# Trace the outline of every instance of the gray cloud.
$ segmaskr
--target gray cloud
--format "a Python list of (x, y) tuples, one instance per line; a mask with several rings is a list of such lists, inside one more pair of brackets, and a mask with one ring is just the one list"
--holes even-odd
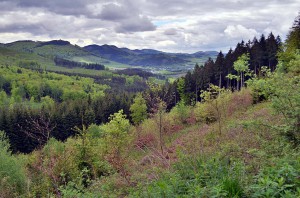
[(103, 9), (99, 17), (105, 20), (113, 20), (111, 21), (121, 20), (130, 17), (131, 13), (128, 11), (131, 11), (124, 6), (112, 3), (104, 5), (103, 5), (102, 9)]
[(135, 18), (130, 18), (126, 20), (122, 20), (122, 22), (117, 26), (115, 30), (119, 33), (134, 32), (152, 31), (156, 29), (156, 28), (147, 17), (143, 16), (139, 16)]
[(55, 0), (47, 1), (25, 0), (0, 0), (0, 42), (9, 42), (21, 39), (45, 40), (50, 39), (63, 39), (70, 40), (73, 44), (85, 45), (93, 43), (100, 44), (114, 44), (121, 47), (142, 48), (152, 48), (162, 50), (178, 52), (192, 52), (200, 50), (227, 50), (243, 39), (248, 40), (263, 33), (267, 35), (270, 31), (284, 38), (298, 12), (299, 0), (242, 0), (168, 0), (102, 0), (98, 1), (88, 0)]
[(14, 1), (14, 0), (12, 1), (17, 2), (17, 6), (27, 8), (42, 8), (49, 11), (57, 14), (66, 15), (89, 15), (88, 11), (86, 7), (88, 5), (93, 1), (89, 0), (52, 0), (48, 1), (26, 0), (18, 0)]
[(174, 28), (169, 28), (171, 29), (166, 29), (164, 32), (165, 35), (171, 35), (169, 36), (173, 35), (176, 35), (177, 34), (177, 30)]
[(146, 31), (152, 31), (156, 29), (156, 28), (149, 19), (148, 17), (144, 16), (141, 15), (139, 10), (132, 4), (122, 4), (110, 3), (102, 6), (102, 10), (100, 14), (96, 16), (101, 19), (116, 22), (116, 25), (117, 24), (115, 28), (116, 32), (121, 33), (141, 32)]

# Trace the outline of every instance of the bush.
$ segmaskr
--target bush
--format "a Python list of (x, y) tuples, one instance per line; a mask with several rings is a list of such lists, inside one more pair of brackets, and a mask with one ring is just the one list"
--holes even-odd
[(194, 113), (197, 121), (200, 122), (208, 124), (216, 121), (216, 117), (214, 113), (213, 109), (211, 109), (207, 103), (203, 103), (197, 102), (196, 104)]
[(148, 134), (143, 134), (139, 135), (135, 141), (135, 146), (138, 148), (142, 148), (140, 149), (144, 148), (155, 147), (156, 144), (157, 146), (157, 140), (154, 134), (150, 133), (146, 133)]
[(300, 197), (300, 183), (299, 179), (300, 171), (300, 166), (299, 161), (293, 161), (289, 159), (281, 159), (283, 160), (278, 160), (274, 166), (267, 167), (260, 171), (256, 178), (256, 182), (250, 186), (250, 193), (255, 197)]
[(0, 131), (0, 187), (1, 197), (17, 197), (17, 196), (22, 194), (25, 192), (26, 182), (26, 178), (25, 171), (22, 165), (22, 162), (14, 156), (8, 151), (9, 145), (8, 140), (4, 134), (5, 133)]
[(228, 95), (227, 113), (228, 116), (232, 115), (232, 114), (238, 110), (245, 110), (254, 103), (253, 102), (252, 92), (248, 89), (243, 88), (241, 91), (232, 93), (233, 94)]
[(183, 101), (181, 101), (170, 111), (169, 116), (171, 116), (173, 119), (174, 124), (186, 124), (188, 119), (191, 114), (191, 109), (190, 107), (185, 105)]
[(268, 70), (265, 71), (266, 74), (264, 78), (254, 78), (248, 83), (252, 90), (254, 94), (254, 98), (263, 97), (269, 100), (271, 100), (273, 109), (279, 114), (283, 116), (284, 120), (284, 124), (277, 126), (291, 141), (297, 145), (299, 145), (300, 141), (300, 86), (300, 77), (291, 73), (281, 73), (278, 69), (277, 73), (272, 73)]

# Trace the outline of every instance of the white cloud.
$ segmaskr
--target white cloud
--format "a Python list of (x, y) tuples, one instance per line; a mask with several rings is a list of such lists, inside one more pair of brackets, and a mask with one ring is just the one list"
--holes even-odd
[(228, 25), (224, 31), (225, 35), (229, 37), (230, 38), (243, 40), (247, 40), (254, 37), (255, 36), (259, 36), (259, 34), (256, 30), (251, 28), (247, 28), (242, 25)]
[(162, 41), (159, 41), (157, 44), (157, 46), (162, 47), (164, 47), (176, 45), (176, 43), (174, 41), (170, 40), (166, 40)]
[(193, 52), (201, 50), (227, 50), (235, 45), (243, 39), (246, 41), (263, 33), (268, 34), (271, 30), (275, 35), (279, 34), (284, 39), (298, 12), (299, 0), (287, 0), (283, 1), (273, 0), (187, 0), (183, 1), (179, 0), (106, 0), (54, 0), (50, 1), (22, 0), (0, 0), (0, 42), (9, 42), (17, 40), (29, 39), (36, 40), (65, 39), (82, 46), (93, 43), (98, 44), (115, 44), (121, 47), (138, 48), (151, 48), (173, 52)]

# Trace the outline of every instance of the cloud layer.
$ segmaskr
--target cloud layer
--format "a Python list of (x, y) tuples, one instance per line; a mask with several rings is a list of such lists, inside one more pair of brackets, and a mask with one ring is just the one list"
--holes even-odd
[(113, 44), (120, 47), (139, 48), (150, 48), (172, 52), (193, 52), (201, 50), (222, 50), (226, 51), (231, 47), (235, 47), (236, 43), (242, 40), (246, 41), (262, 34), (268, 34), (272, 31), (275, 35), (279, 35), (284, 39), (298, 13), (299, 0), (223, 0), (163, 0), (104, 0), (100, 1), (84, 0), (53, 0), (49, 1), (23, 0), (0, 0), (0, 42), (6, 43), (18, 40), (30, 39), (35, 40), (65, 39), (82, 46), (90, 44)]

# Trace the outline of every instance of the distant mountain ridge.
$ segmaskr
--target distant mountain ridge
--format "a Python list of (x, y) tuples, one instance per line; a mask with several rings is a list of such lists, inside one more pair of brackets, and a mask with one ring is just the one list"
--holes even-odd
[(113, 45), (96, 45), (94, 44), (83, 47), (86, 50), (94, 54), (95, 55), (100, 56), (106, 59), (118, 62), (135, 66), (165, 66), (185, 64), (189, 63), (194, 58), (213, 57), (217, 56), (218, 52), (214, 51), (200, 51), (192, 54), (184, 53), (169, 53), (151, 49), (137, 49), (133, 50), (126, 48), (119, 48)]
[(214, 58), (217, 56), (218, 52), (214, 51), (200, 51), (192, 54), (184, 53), (170, 53), (152, 49), (138, 49), (120, 48), (116, 46), (104, 44), (105, 45), (90, 45), (83, 47), (71, 44), (69, 41), (60, 40), (42, 41), (21, 40), (5, 44), (1, 42), (0, 47), (15, 51), (15, 52), (26, 53), (31, 56), (32, 54), (39, 59), (39, 57), (49, 59), (52, 63), (55, 56), (73, 61), (89, 63), (96, 63), (115, 68), (117, 67), (128, 68), (134, 66), (143, 67), (147, 67), (148, 71), (155, 67), (155, 70), (181, 71), (183, 72), (192, 69), (196, 63), (203, 64), (209, 57)]

